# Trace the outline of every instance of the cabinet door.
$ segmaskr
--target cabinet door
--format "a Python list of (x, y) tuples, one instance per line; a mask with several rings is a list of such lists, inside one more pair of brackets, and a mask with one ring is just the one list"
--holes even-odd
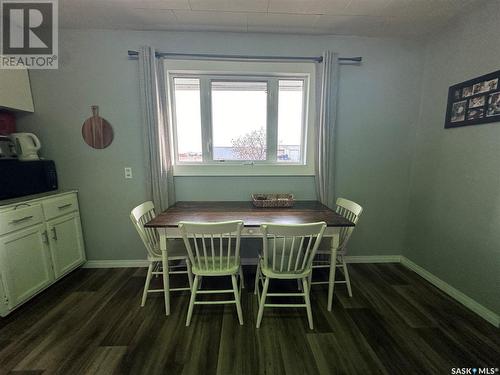
[(47, 226), (50, 239), (50, 248), (52, 255), (54, 270), (56, 278), (60, 277), (85, 261), (80, 219), (77, 211), (76, 213), (70, 214), (48, 221)]
[(51, 266), (50, 257), (47, 241), (45, 226), (40, 224), (0, 237), (0, 270), (4, 287), (8, 300), (8, 308), (11, 309), (26, 300), (40, 290), (51, 284), (54, 278)]

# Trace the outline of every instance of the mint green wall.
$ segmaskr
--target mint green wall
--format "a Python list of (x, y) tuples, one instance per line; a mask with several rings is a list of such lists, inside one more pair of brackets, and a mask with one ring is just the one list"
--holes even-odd
[(500, 314), (500, 123), (465, 127), (445, 130), (444, 123), (448, 86), (500, 69), (500, 2), (493, 1), (480, 10), (458, 20), (428, 43), (425, 55), (425, 69), (422, 88), (422, 106), (415, 147), (416, 151), (411, 182), (411, 195), (408, 225), (408, 249), (405, 255), (419, 265), (495, 312)]
[[(42, 156), (56, 160), (62, 188), (79, 188), (84, 235), (89, 259), (144, 259), (144, 251), (129, 221), (128, 215), (131, 208), (147, 198), (144, 184), (142, 135), (138, 92), (137, 61), (129, 61), (126, 55), (127, 49), (136, 49), (144, 43), (165, 51), (272, 55), (320, 55), (323, 49), (332, 49), (344, 56), (364, 56), (363, 66), (342, 66), (341, 71), (337, 147), (337, 193), (361, 203), (366, 209), (352, 242), (351, 253), (355, 255), (401, 254), (404, 246), (406, 214), (409, 190), (410, 150), (418, 108), (422, 64), (421, 45), (417, 41), (393, 39), (262, 34), (107, 31), (75, 31), (61, 30), (59, 71), (31, 71), (31, 80), (36, 112), (18, 119), (19, 130), (37, 133), (43, 143)], [(300, 199), (315, 199), (314, 177), (242, 177), (226, 178), (204, 177), (177, 177), (175, 181), (178, 198), (184, 200), (248, 199), (249, 193), (257, 191), (292, 191)], [(114, 126), (115, 140), (106, 150), (93, 150), (84, 143), (80, 135), (82, 122), (90, 116), (91, 104), (100, 105), (100, 113)], [(133, 167), (134, 179), (125, 181), (122, 173), (125, 166)]]
[(266, 192), (285, 191), (293, 191), (294, 195), (305, 200), (316, 200), (314, 176), (228, 176), (224, 177), (218, 176), (206, 176), (204, 177), (175, 177), (176, 196), (177, 200), (249, 200), (251, 193), (262, 191)]

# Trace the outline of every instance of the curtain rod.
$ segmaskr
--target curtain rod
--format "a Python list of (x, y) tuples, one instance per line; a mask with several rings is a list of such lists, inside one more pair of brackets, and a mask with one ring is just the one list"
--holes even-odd
[[(156, 57), (174, 57), (181, 58), (185, 57), (190, 58), (235, 59), (238, 60), (244, 59), (247, 60), (280, 60), (303, 61), (312, 61), (320, 63), (324, 60), (322, 56), (317, 57), (293, 56), (259, 56), (237, 55), (208, 54), (198, 54), (178, 53), (174, 53), (156, 52)], [(362, 57), (340, 57), (338, 61), (343, 61), (347, 62), (358, 63), (362, 62)], [(128, 50), (128, 57), (133, 59), (138, 57), (138, 51)]]

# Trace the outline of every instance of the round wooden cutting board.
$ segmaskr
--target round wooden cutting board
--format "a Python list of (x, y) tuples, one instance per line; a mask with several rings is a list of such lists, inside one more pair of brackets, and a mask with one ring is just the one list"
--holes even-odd
[(111, 126), (108, 121), (99, 116), (99, 111), (98, 106), (95, 105), (91, 107), (92, 109), (92, 117), (90, 117), (83, 123), (82, 130), (82, 136), (85, 142), (90, 146), (96, 149), (103, 149), (107, 147), (112, 143), (114, 134)]

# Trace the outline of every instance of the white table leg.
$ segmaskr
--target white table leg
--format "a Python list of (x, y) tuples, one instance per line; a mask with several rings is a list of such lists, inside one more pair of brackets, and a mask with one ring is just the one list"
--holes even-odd
[(162, 255), (162, 262), (163, 272), (162, 272), (164, 288), (164, 296), (165, 304), (166, 316), (170, 315), (170, 304), (169, 281), (169, 267), (167, 249), (167, 240), (166, 235), (164, 231), (160, 230), (160, 248)]
[(332, 310), (333, 298), (334, 286), (336, 266), (337, 249), (339, 244), (339, 234), (335, 234), (337, 235), (332, 236), (331, 245), (331, 254), (330, 265), (329, 280), (328, 295), (328, 299), (327, 310), (330, 311)]

